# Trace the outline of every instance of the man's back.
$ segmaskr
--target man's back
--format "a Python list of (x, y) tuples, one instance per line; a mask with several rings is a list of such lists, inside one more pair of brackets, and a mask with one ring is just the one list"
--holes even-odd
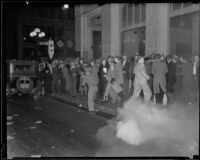
[(168, 72), (167, 65), (165, 62), (157, 61), (155, 61), (152, 65), (152, 69), (151, 73), (153, 74), (155, 78), (158, 78), (165, 77), (165, 74)]

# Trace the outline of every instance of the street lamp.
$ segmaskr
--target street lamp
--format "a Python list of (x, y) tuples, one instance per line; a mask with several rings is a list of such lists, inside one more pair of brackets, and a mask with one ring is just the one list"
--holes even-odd
[(68, 9), (69, 7), (69, 5), (68, 4), (64, 4), (63, 8), (64, 6), (64, 9)]
[(31, 38), (35, 38), (34, 39), (36, 43), (36, 54), (38, 59), (38, 49), (39, 43), (38, 45), (39, 39), (40, 38), (41, 38), (45, 37), (45, 33), (44, 32), (40, 32), (42, 31), (38, 28), (35, 28), (34, 31), (31, 32), (30, 35)]

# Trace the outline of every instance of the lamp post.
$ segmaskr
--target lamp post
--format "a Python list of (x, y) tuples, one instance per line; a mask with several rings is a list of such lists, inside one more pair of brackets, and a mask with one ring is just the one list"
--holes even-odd
[(38, 54), (39, 42), (40, 38), (41, 38), (45, 37), (45, 33), (44, 32), (40, 32), (42, 31), (38, 28), (34, 28), (36, 29), (30, 33), (30, 37), (33, 38), (36, 43), (36, 51), (37, 61), (38, 59)]

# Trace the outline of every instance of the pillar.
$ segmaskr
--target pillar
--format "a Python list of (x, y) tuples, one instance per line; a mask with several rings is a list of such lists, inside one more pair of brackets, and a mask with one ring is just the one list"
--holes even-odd
[(154, 52), (158, 52), (162, 54), (167, 55), (169, 54), (169, 15), (168, 17), (169, 11), (169, 4), (167, 3), (156, 3), (158, 4), (147, 3), (146, 14), (146, 44), (145, 49), (146, 47), (145, 55), (149, 55)]
[(199, 21), (200, 16), (198, 15), (197, 15), (193, 17), (192, 20), (193, 24), (192, 22), (192, 28), (193, 26), (192, 31), (192, 54), (199, 54), (200, 50), (199, 51), (200, 47), (199, 48), (200, 44), (200, 19)]
[(111, 55), (114, 56), (120, 55), (119, 49), (120, 43), (120, 30), (119, 15), (120, 10), (119, 9), (119, 4), (111, 4)]

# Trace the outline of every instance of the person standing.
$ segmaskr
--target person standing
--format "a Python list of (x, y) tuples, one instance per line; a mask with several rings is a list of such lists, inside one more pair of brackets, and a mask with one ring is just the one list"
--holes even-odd
[[(95, 61), (96, 60), (90, 60), (89, 65), (90, 63), (91, 70), (91, 74), (93, 74), (96, 78), (98, 81), (98, 85), (99, 87), (98, 73), (99, 68), (98, 67)], [(97, 92), (95, 95), (95, 100), (97, 100)]]
[(116, 82), (120, 85), (121, 85), (122, 88), (123, 84), (123, 68), (120, 60), (119, 57), (115, 57), (114, 59), (115, 65), (114, 69), (115, 71), (116, 76), (115, 74), (115, 76)]
[(167, 63), (168, 71), (166, 75), (166, 79), (167, 95), (170, 103), (171, 102), (173, 101), (174, 93), (174, 85), (176, 81), (176, 66), (174, 62), (173, 63), (173, 58), (170, 54), (167, 58)]
[(70, 89), (71, 93), (72, 96), (75, 97), (76, 97), (77, 90), (76, 86), (77, 88), (77, 77), (78, 71), (75, 65), (74, 61), (72, 61), (71, 64), (70, 68), (71, 80), (71, 84), (70, 82), (71, 86), (70, 88), (72, 89)]
[(123, 87), (125, 99), (127, 99), (129, 96), (129, 87), (130, 73), (129, 74), (130, 68), (130, 64), (128, 60), (126, 55), (121, 56), (123, 57), (123, 63), (122, 61), (123, 71)]
[(60, 79), (60, 74), (58, 62), (59, 61), (55, 60), (52, 65), (52, 69), (53, 73), (52, 76), (53, 80), (52, 78), (52, 96), (54, 96), (59, 93), (60, 89), (59, 81)]
[(153, 64), (152, 63), (152, 68), (151, 73), (152, 73), (154, 77), (153, 78), (153, 91), (155, 96), (156, 102), (157, 103), (162, 102), (158, 100), (162, 99), (160, 97), (161, 92), (160, 89), (160, 87), (165, 96), (166, 94), (166, 90), (167, 92), (166, 85), (166, 73), (168, 72), (167, 65), (167, 64), (160, 59), (162, 57), (158, 54), (155, 55), (155, 60)]
[(99, 84), (100, 87), (99, 88), (100, 92), (100, 96), (103, 96), (104, 93), (106, 88), (107, 82), (106, 78), (105, 77), (108, 73), (109, 66), (105, 59), (102, 59), (102, 62), (99, 68), (99, 80), (100, 86)]
[(198, 100), (199, 96), (198, 97), (199, 93), (198, 95), (199, 89), (198, 85), (199, 81), (198, 83), (199, 74), (198, 76), (199, 61), (199, 56), (197, 55), (195, 55), (193, 59), (193, 80), (194, 84), (193, 82), (194, 94), (195, 102)]
[(134, 75), (135, 77), (134, 72), (135, 61), (134, 57), (131, 57), (130, 59), (130, 63), (129, 67), (130, 65), (129, 70), (130, 78), (129, 91), (129, 95), (132, 96), (133, 92), (133, 87)]
[(48, 64), (47, 63), (44, 69), (44, 93), (45, 97), (49, 97), (51, 95), (52, 91), (52, 76), (50, 68)]
[(145, 102), (148, 102), (150, 100), (152, 93), (149, 86), (147, 82), (149, 80), (149, 76), (147, 75), (146, 70), (144, 63), (144, 58), (142, 57), (138, 57), (137, 63), (135, 67), (134, 68), (134, 72), (135, 76), (134, 81), (134, 89), (133, 94), (131, 98), (135, 98), (134, 99), (139, 97), (141, 92), (142, 91), (143, 91), (144, 97)]
[(88, 109), (91, 113), (95, 113), (96, 111), (94, 107), (95, 103), (94, 105), (94, 99), (98, 89), (97, 84), (98, 86), (98, 81), (97, 77), (93, 74), (92, 73), (92, 69), (93, 68), (89, 67), (85, 69), (85, 75), (86, 73), (83, 83), (84, 84), (86, 83), (87, 84), (89, 88), (88, 93)]
[(69, 72), (66, 64), (64, 62), (62, 69), (62, 75), (65, 82), (65, 86), (63, 88), (65, 89), (65, 93), (69, 92), (70, 81), (69, 83), (70, 79)]
[(188, 58), (185, 58), (181, 57), (180, 60), (182, 64), (182, 68), (181, 72), (182, 78), (182, 93), (184, 97), (183, 100), (188, 104), (192, 104), (193, 94), (194, 90), (193, 85), (193, 67), (192, 62), (190, 62)]

